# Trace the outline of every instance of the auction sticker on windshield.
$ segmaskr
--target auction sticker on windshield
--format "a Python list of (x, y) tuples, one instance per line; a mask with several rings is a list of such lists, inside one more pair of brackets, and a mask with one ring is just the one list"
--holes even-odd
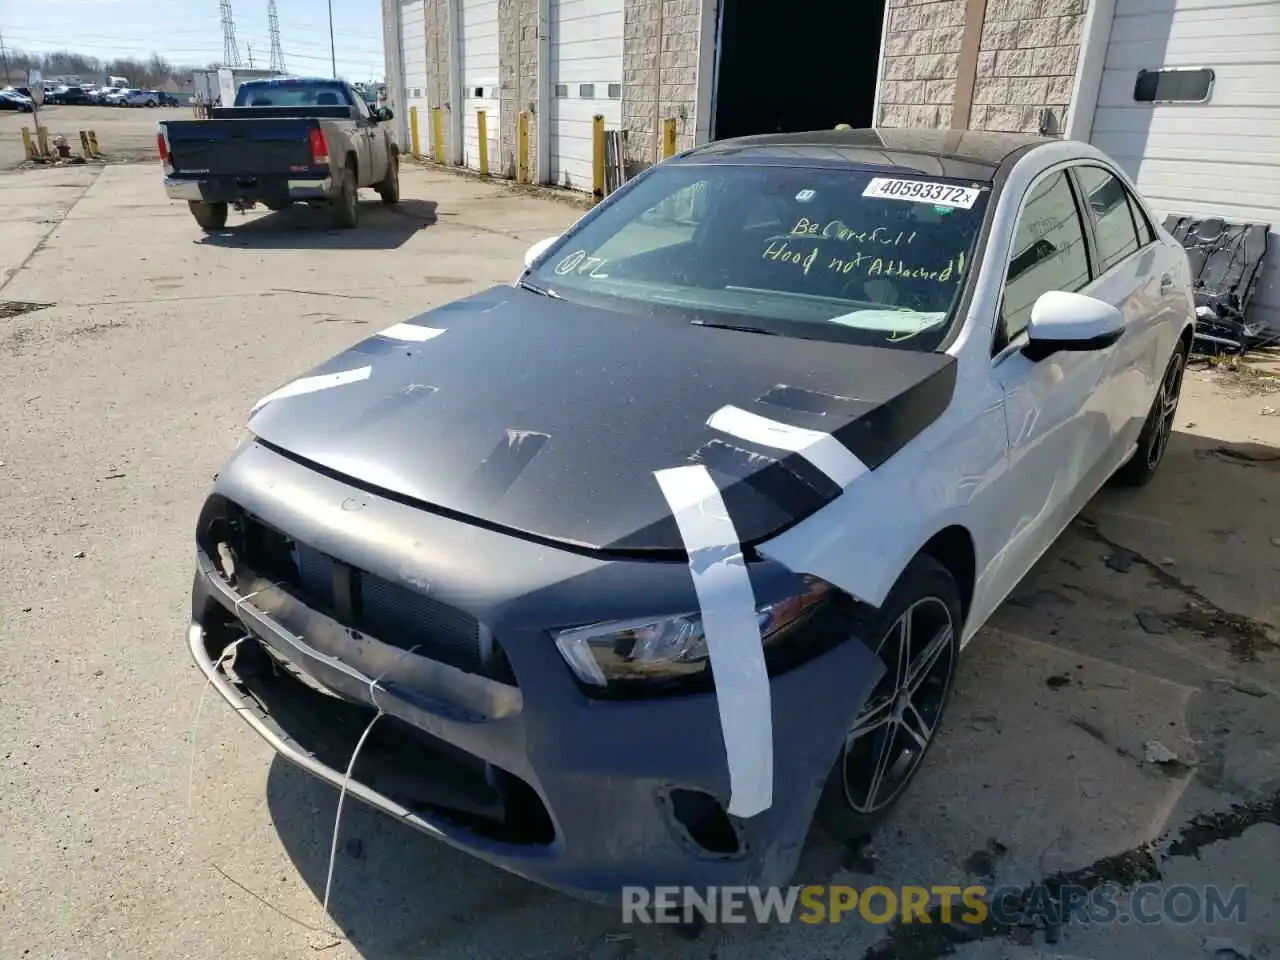
[(898, 199), (941, 206), (971, 209), (979, 196), (981, 190), (971, 187), (962, 187), (944, 183), (878, 177), (871, 179), (862, 196), (886, 199)]

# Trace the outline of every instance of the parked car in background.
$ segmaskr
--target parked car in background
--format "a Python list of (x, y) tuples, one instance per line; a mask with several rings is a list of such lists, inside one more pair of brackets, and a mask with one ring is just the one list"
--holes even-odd
[(68, 105), (82, 105), (92, 103), (91, 99), (81, 86), (64, 86), (56, 88), (46, 96), (46, 101), (51, 104)]
[(17, 87), (10, 87), (6, 88), (7, 92), (13, 92), (30, 99), (31, 97), (31, 93), (30, 88), (22, 86)]
[(127, 97), (136, 91), (126, 88), (122, 88), (105, 97), (104, 100), (105, 105), (120, 107), (125, 106)]
[(0, 110), (11, 111), (34, 112), (34, 103), (31, 98), (23, 96), (12, 90), (0, 91)]
[(177, 96), (164, 92), (160, 92), (160, 106), (177, 107), (181, 105), (181, 101)]
[(93, 103), (100, 105), (105, 105), (109, 97), (119, 92), (121, 88), (115, 87), (101, 87), (92, 96)]
[(123, 97), (123, 105), (131, 107), (144, 107), (153, 108), (159, 105), (161, 96), (157, 91), (151, 90), (131, 90)]

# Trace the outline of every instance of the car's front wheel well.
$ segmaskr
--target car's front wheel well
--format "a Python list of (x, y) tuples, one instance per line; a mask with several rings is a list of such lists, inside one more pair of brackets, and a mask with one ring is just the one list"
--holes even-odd
[(967, 529), (959, 525), (951, 525), (936, 533), (918, 552), (929, 556), (948, 570), (960, 590), (963, 614), (968, 615), (973, 595), (976, 576), (976, 555), (972, 537)]
[(1180, 340), (1189, 354), (1193, 346), (1194, 334), (1194, 329), (1191, 325), (1187, 325), (1182, 330), (1180, 336)]

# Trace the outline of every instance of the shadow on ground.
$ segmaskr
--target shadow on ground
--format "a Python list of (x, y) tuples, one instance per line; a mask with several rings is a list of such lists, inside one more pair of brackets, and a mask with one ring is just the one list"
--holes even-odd
[(392, 208), (378, 202), (363, 201), (359, 204), (358, 225), (353, 229), (336, 229), (330, 226), (330, 212), (323, 208), (297, 204), (280, 211), (258, 214), (241, 215), (232, 210), (225, 229), (203, 236), (198, 242), (206, 245), (266, 249), (390, 250), (401, 246), (417, 233), (434, 225), (437, 220), (437, 203), (433, 201), (405, 199)]
[[(1198, 860), (1201, 847), (1233, 840), (1280, 809), (1280, 763), (1266, 732), (1280, 728), (1280, 669), (1274, 620), (1249, 614), (1249, 590), (1271, 591), (1280, 565), (1280, 514), (1267, 499), (1279, 497), (1280, 450), (1177, 434), (1158, 477), (1143, 491), (1104, 490), (1062, 536), (967, 649), (943, 732), (917, 780), (866, 849), (843, 848), (815, 836), (801, 863), (796, 883), (1025, 885), (1058, 875), (1123, 886), (1152, 878), (1173, 858), (1200, 883), (1231, 883)], [(360, 954), (372, 960), (433, 955), (510, 953), (510, 943), (526, 943), (519, 956), (617, 959), (632, 953), (702, 959), (725, 947), (738, 957), (790, 955), (931, 960), (952, 954), (957, 944), (1004, 940), (1013, 930), (939, 923), (930, 928), (862, 924), (722, 927), (688, 943), (668, 929), (623, 928), (617, 909), (580, 903), (493, 868), (350, 800), (345, 808), (329, 912)], [(337, 792), (277, 758), (268, 778), (267, 803), (284, 847), (318, 900), (324, 893)], [(1224, 583), (1215, 563), (1226, 555), (1235, 585)], [(1151, 741), (1168, 750), (1153, 761)], [(1160, 837), (1175, 843), (1149, 848)]]

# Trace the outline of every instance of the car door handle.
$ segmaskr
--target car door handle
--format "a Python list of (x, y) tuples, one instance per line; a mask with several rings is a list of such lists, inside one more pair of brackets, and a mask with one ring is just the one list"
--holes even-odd
[(1172, 276), (1166, 273), (1161, 279), (1160, 284), (1160, 292), (1164, 294), (1168, 293), (1172, 288), (1174, 284), (1174, 280)]

